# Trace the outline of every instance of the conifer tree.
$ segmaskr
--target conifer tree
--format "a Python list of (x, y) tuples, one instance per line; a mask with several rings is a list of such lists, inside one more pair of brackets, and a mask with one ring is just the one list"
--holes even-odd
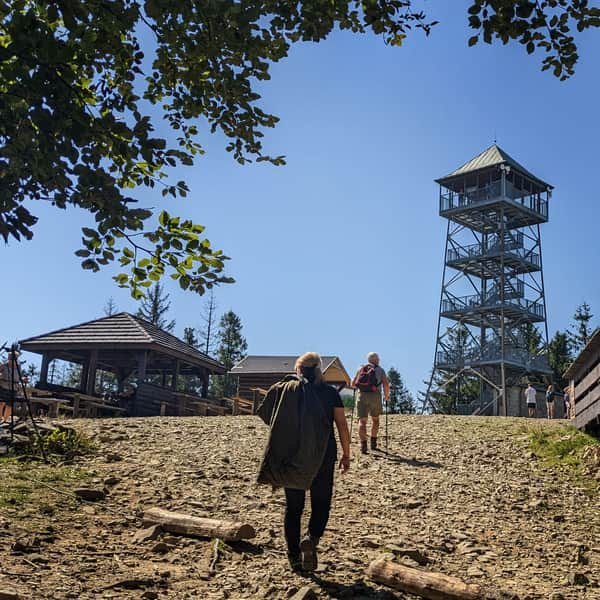
[(147, 321), (168, 332), (172, 332), (175, 326), (175, 320), (168, 320), (166, 316), (169, 310), (171, 304), (169, 300), (169, 294), (165, 293), (161, 284), (158, 282), (148, 290), (147, 297), (141, 300), (141, 305), (137, 312), (137, 316)]
[[(246, 356), (247, 347), (247, 343), (242, 334), (242, 325), (240, 319), (231, 309), (221, 317), (217, 336), (218, 338), (217, 359), (226, 367), (228, 371), (238, 362)], [(237, 388), (237, 378), (228, 373), (215, 379), (213, 386), (213, 393), (219, 397), (229, 397), (236, 394)]]
[(184, 327), (183, 341), (189, 345), (198, 348), (199, 346), (199, 341), (194, 328), (192, 327)]
[(569, 341), (575, 354), (578, 354), (585, 346), (589, 340), (593, 332), (593, 329), (590, 322), (593, 317), (590, 306), (587, 302), (584, 302), (578, 306), (573, 317), (574, 322), (569, 333)]
[(388, 370), (387, 375), (390, 387), (390, 392), (389, 405), (388, 407), (389, 413), (396, 413), (411, 414), (415, 412), (414, 400), (410, 392), (406, 387), (400, 374), (393, 366)]
[(549, 365), (553, 372), (553, 380), (555, 385), (560, 389), (564, 388), (568, 384), (563, 378), (563, 374), (571, 362), (572, 358), (568, 333), (557, 331), (549, 343), (548, 354)]

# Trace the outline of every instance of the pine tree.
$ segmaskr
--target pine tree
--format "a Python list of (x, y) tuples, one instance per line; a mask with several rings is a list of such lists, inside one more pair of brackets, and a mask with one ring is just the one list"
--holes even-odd
[[(219, 325), (217, 336), (219, 344), (216, 355), (218, 360), (226, 367), (228, 371), (238, 362), (246, 356), (247, 347), (247, 343), (242, 334), (242, 326), (240, 318), (231, 310), (222, 316)], [(237, 381), (235, 376), (226, 374), (214, 380), (213, 391), (214, 395), (221, 397), (229, 397), (236, 394), (237, 388)]]
[(542, 341), (542, 337), (540, 333), (534, 324), (528, 322), (525, 326), (525, 338), (528, 352), (533, 355), (538, 355), (542, 349), (543, 344)]
[(189, 345), (198, 348), (199, 346), (199, 341), (194, 328), (192, 327), (185, 327), (183, 335), (183, 341)]
[(211, 289), (204, 304), (201, 317), (204, 324), (203, 328), (199, 330), (199, 348), (206, 354), (212, 356), (216, 351), (217, 344), (216, 319), (216, 312), (217, 306), (214, 295), (214, 290)]
[(148, 290), (147, 297), (141, 300), (141, 305), (137, 312), (137, 316), (147, 321), (168, 332), (172, 332), (175, 326), (175, 320), (168, 321), (166, 317), (171, 304), (169, 301), (169, 294), (163, 292), (162, 285), (158, 282)]
[(106, 316), (111, 316), (117, 313), (118, 312), (118, 308), (113, 298), (109, 297), (106, 303), (103, 308), (103, 311)]
[(554, 336), (549, 343), (548, 353), (549, 365), (553, 372), (553, 380), (558, 389), (562, 389), (567, 385), (567, 381), (563, 379), (563, 374), (571, 362), (572, 358), (570, 347), (569, 336), (567, 332), (556, 331)]
[(388, 370), (387, 375), (390, 386), (390, 394), (388, 410), (391, 414), (398, 413), (411, 414), (415, 412), (414, 399), (406, 387), (400, 374), (393, 366)]
[(573, 323), (571, 331), (569, 331), (569, 341), (575, 354), (578, 354), (585, 346), (589, 340), (593, 332), (590, 322), (593, 317), (590, 307), (586, 302), (584, 302), (578, 306), (573, 317), (575, 323)]

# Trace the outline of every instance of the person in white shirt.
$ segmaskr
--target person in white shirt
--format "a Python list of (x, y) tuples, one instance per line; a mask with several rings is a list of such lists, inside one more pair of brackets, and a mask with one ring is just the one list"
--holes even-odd
[(532, 386), (530, 382), (525, 391), (525, 395), (527, 406), (528, 411), (528, 415), (531, 419), (536, 417), (536, 390)]

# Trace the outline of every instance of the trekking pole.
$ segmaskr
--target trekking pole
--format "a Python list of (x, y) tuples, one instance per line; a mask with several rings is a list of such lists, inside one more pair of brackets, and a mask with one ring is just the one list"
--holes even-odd
[(385, 404), (385, 432), (386, 456), (388, 453), (388, 418), (389, 400), (386, 399)]
[(354, 412), (354, 410), (356, 402), (356, 390), (355, 387), (353, 391), (352, 404), (351, 418), (350, 429), (350, 443), (352, 443), (352, 432), (353, 424), (354, 416), (353, 418)]

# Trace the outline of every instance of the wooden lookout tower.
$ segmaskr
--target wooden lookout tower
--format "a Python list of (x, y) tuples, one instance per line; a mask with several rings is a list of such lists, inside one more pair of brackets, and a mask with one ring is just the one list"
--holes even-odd
[(534, 175), (495, 144), (450, 174), (435, 181), (440, 184), (439, 215), (448, 220), (434, 364), (425, 401), (434, 406), (441, 393), (452, 395), (455, 409), (458, 413), (518, 416), (524, 412), (521, 386), (526, 378), (537, 382), (550, 373), (546, 353), (548, 338), (542, 264), (540, 225), (548, 221), (548, 205), (552, 187)]

